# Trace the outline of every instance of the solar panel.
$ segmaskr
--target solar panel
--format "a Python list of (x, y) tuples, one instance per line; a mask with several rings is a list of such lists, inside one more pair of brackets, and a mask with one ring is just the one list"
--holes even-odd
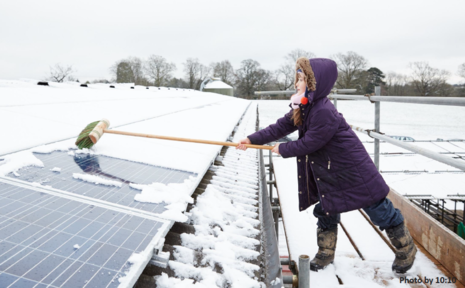
[[(53, 152), (48, 154), (33, 153), (45, 164), (43, 168), (29, 166), (19, 170), (16, 176), (12, 173), (8, 174), (7, 176), (29, 182), (35, 182), (58, 189), (89, 197), (106, 201), (155, 213), (161, 213), (166, 210), (163, 203), (158, 204), (152, 203), (142, 203), (134, 200), (134, 196), (141, 191), (134, 189), (129, 186), (130, 183), (141, 184), (149, 184), (156, 182), (167, 184), (170, 183), (181, 183), (186, 179), (197, 174), (189, 172), (150, 165), (110, 157), (85, 154), (78, 154), (71, 156), (66, 152)], [(98, 185), (73, 178), (73, 173), (96, 175), (100, 177), (122, 183), (121, 187)], [(61, 168), (59, 172), (51, 171), (55, 168)]]
[(0, 181), (0, 287), (116, 287), (120, 284), (118, 280), (132, 265), (127, 261), (131, 255), (152, 248), (150, 244), (165, 222), (133, 214), (129, 214), (101, 205), (92, 205), (66, 198), (44, 193), (44, 189), (25, 188)]

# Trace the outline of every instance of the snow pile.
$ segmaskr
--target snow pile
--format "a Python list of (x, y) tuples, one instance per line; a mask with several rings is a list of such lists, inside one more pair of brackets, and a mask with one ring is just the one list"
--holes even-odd
[(181, 222), (186, 222), (189, 218), (182, 213), (186, 208), (188, 203), (193, 203), (193, 200), (190, 196), (197, 182), (197, 177), (193, 177), (191, 176), (182, 183), (171, 183), (167, 184), (159, 183), (155, 183), (148, 185), (130, 184), (130, 187), (136, 189), (141, 190), (140, 194), (135, 195), (134, 200), (147, 203), (165, 203), (170, 205), (164, 206), (167, 210), (158, 215), (165, 219)]
[(142, 190), (141, 193), (135, 196), (135, 200), (140, 202), (155, 203), (159, 203), (164, 202), (168, 204), (176, 203), (180, 202), (193, 203), (193, 200), (190, 196), (193, 187), (192, 187), (196, 178), (191, 176), (188, 180), (187, 178), (183, 183), (171, 183), (167, 184), (159, 183), (155, 183), (148, 185), (130, 184), (130, 187), (135, 189)]
[(50, 169), (50, 171), (60, 173), (61, 172), (61, 168), (57, 167), (53, 167), (55, 168)]
[(75, 249), (76, 249), (76, 250), (81, 248), (82, 247), (78, 244), (76, 244), (72, 247)]
[[(213, 166), (209, 169), (215, 173), (203, 193), (197, 197), (197, 202), (191, 212), (191, 223), (195, 228), (195, 234), (181, 233), (182, 247), (176, 246), (173, 255), (176, 261), (169, 261), (170, 268), (175, 271), (176, 277), (183, 279), (170, 278), (165, 274), (156, 279), (158, 287), (196, 287), (191, 280), (195, 280), (198, 287), (261, 287), (262, 283), (256, 281), (261, 267), (249, 262), (256, 262), (259, 255), (258, 248), (260, 244), (259, 238), (257, 205), (258, 189), (258, 162), (256, 150), (241, 151), (231, 147), (224, 156), (215, 159), (222, 162), (224, 166)], [(243, 119), (233, 141), (237, 141), (254, 131), (254, 127), (256, 114), (255, 105), (251, 105)]]
[(4, 156), (4, 160), (0, 164), (0, 176), (5, 176), (10, 173), (14, 173), (18, 176), (20, 175), (16, 172), (20, 169), (27, 166), (44, 167), (43, 161), (41, 161), (32, 154), (31, 151), (23, 151)]
[(73, 173), (73, 178), (76, 179), (100, 185), (111, 186), (122, 187), (122, 183), (117, 181), (110, 180), (94, 175), (85, 174)]

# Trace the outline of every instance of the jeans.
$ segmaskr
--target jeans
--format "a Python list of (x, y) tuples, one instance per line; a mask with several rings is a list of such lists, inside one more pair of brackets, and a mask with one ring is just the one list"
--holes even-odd
[[(385, 198), (378, 202), (364, 208), (363, 209), (370, 218), (373, 223), (378, 226), (382, 231), (388, 228), (394, 227), (402, 223), (404, 219), (400, 211), (393, 206), (392, 202), (389, 199)], [(335, 228), (340, 221), (340, 214), (336, 214), (327, 216), (323, 211), (320, 202), (315, 207), (313, 212), (314, 216), (318, 218), (318, 227), (324, 230)]]

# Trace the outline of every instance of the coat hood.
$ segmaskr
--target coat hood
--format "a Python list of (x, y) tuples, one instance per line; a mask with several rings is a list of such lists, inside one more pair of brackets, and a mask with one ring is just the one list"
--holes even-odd
[(330, 94), (330, 92), (334, 85), (337, 79), (338, 75), (337, 69), (337, 65), (332, 59), (318, 58), (309, 59), (302, 57), (296, 61), (296, 80), (297, 78), (297, 70), (300, 69), (304, 73), (306, 77), (307, 83), (306, 97), (308, 98), (309, 102), (313, 102), (323, 98)]

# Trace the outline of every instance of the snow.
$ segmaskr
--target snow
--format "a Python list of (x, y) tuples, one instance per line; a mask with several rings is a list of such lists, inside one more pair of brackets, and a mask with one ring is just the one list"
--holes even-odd
[[(109, 89), (102, 85), (92, 86), (90, 90), (59, 83), (53, 87), (45, 87), (24, 83), (0, 83), (0, 121), (4, 116), (3, 111), (17, 111), (8, 121), (28, 122), (21, 131), (20, 145), (0, 146), (0, 154), (12, 149), (16, 150), (36, 145), (40, 146), (3, 157), (0, 167), (0, 177), (28, 166), (43, 167), (43, 163), (32, 153), (50, 153), (54, 151), (67, 151), (70, 156), (80, 153), (87, 153), (125, 159), (137, 162), (192, 172), (203, 175), (219, 152), (222, 146), (123, 136), (110, 134), (106, 135), (90, 150), (76, 150), (74, 142), (78, 133), (89, 123), (105, 116), (109, 118), (113, 127), (121, 126), (120, 130), (176, 137), (225, 141), (237, 123), (250, 102), (245, 100), (216, 94), (176, 90), (131, 90)], [(163, 188), (165, 184), (155, 183), (146, 187), (135, 197), (135, 201), (154, 203), (167, 202), (167, 210), (159, 214), (161, 218), (183, 222), (189, 219), (183, 213), (187, 204), (192, 202), (190, 196), (202, 177), (196, 177), (181, 185), (169, 185)], [(121, 187), (121, 183), (92, 175), (78, 174), (75, 178), (102, 185), (110, 185)], [(55, 142), (57, 139), (71, 137), (71, 139)], [(33, 117), (34, 119), (22, 119), (24, 115)], [(40, 129), (41, 135), (33, 134)], [(47, 124), (52, 120), (56, 125)], [(6, 97), (9, 93), (16, 97)], [(53, 127), (53, 129), (43, 129), (43, 127)], [(172, 101), (176, 101), (176, 105), (171, 105)], [(60, 128), (59, 124), (67, 126)], [(71, 135), (70, 128), (74, 131)]]
[(276, 285), (281, 283), (281, 282), (280, 278), (277, 278), (269, 283), (272, 285)]
[[(193, 177), (184, 183), (176, 185), (153, 183), (149, 185), (131, 185), (133, 189), (138, 189), (142, 192), (135, 197), (137, 201), (154, 203), (163, 202), (167, 204), (166, 209), (158, 217), (178, 221), (189, 221), (188, 215), (182, 213), (192, 201), (191, 195), (203, 175), (220, 151), (221, 146), (132, 137), (107, 134), (90, 150), (76, 150), (74, 143), (77, 136), (87, 124), (105, 117), (111, 120), (111, 129), (177, 137), (223, 141), (228, 140), (231, 132), (250, 103), (249, 101), (212, 93), (203, 93), (191, 90), (184, 91), (173, 89), (131, 89), (126, 85), (116, 85), (116, 89), (109, 89), (107, 85), (89, 85), (88, 89), (65, 83), (52, 84), (50, 87), (38, 86), (33, 82), (7, 81), (0, 80), (0, 123), (13, 123), (17, 125), (2, 125), (2, 133), (14, 137), (15, 141), (4, 142), (0, 147), (0, 176), (5, 176), (24, 167), (31, 166), (43, 167), (43, 163), (33, 153), (50, 153), (54, 151), (66, 151), (71, 157), (78, 153), (86, 153), (109, 156), (163, 167), (196, 173), (200, 176)], [(130, 260), (132, 264), (125, 277), (119, 278), (121, 288), (130, 285), (152, 256), (154, 247), (162, 245), (161, 239), (154, 239), (140, 255), (133, 255)], [(101, 185), (111, 185), (120, 186), (121, 183), (93, 175), (75, 174), (75, 178)], [(230, 261), (231, 275), (251, 273), (256, 267), (238, 264), (233, 260), (228, 258), (222, 261)], [(229, 229), (231, 234), (238, 230), (246, 234), (254, 233), (252, 220), (245, 221), (237, 218), (237, 227)], [(254, 253), (236, 245), (234, 254), (248, 259), (256, 256)], [(244, 236), (238, 235), (234, 239), (235, 243), (245, 243), (250, 246), (254, 239), (246, 241)], [(246, 202), (237, 210), (246, 214), (251, 212)], [(215, 253), (210, 253), (210, 261), (220, 261)], [(220, 240), (225, 241), (233, 236), (225, 232)], [(201, 270), (201, 275), (210, 273)], [(237, 270), (239, 265), (243, 271)], [(36, 183), (38, 187), (43, 183)]]
[(110, 180), (94, 175), (85, 174), (73, 173), (73, 178), (76, 179), (100, 185), (111, 186), (122, 187), (122, 183), (117, 181)]
[(205, 86), (204, 89), (230, 89), (233, 87), (221, 81), (210, 81), (212, 82), (208, 82)]
[[(223, 287), (227, 283), (231, 287), (259, 287), (263, 286), (255, 278), (260, 266), (243, 261), (258, 259), (259, 254), (256, 247), (260, 245), (260, 241), (256, 239), (261, 231), (257, 230), (259, 223), (257, 209), (253, 205), (257, 205), (258, 188), (256, 184), (258, 180), (258, 170), (257, 151), (253, 149), (242, 151), (229, 148), (224, 156), (216, 159), (226, 166), (213, 166), (209, 169), (218, 174), (212, 178), (202, 194), (198, 195), (196, 204), (190, 211), (190, 222), (195, 228), (195, 234), (181, 234), (182, 247), (176, 246), (173, 255), (176, 260), (169, 262), (170, 268), (174, 270), (177, 278), (192, 278), (196, 280), (196, 284), (212, 287)], [(236, 142), (253, 131), (256, 117), (255, 109), (252, 105), (244, 117), (232, 140)], [(189, 281), (174, 279), (163, 275), (156, 280), (159, 287), (186, 287), (193, 284)], [(203, 256), (201, 260), (194, 257), (194, 251), (201, 252)], [(218, 266), (222, 269), (221, 274), (213, 268)], [(202, 266), (198, 269), (193, 265)]]
[(60, 173), (61, 172), (61, 168), (57, 167), (53, 167), (55, 168), (50, 169), (50, 171)]
[[(231, 132), (227, 128), (229, 117), (240, 110), (234, 103), (244, 108), (248, 101), (211, 93), (204, 93), (196, 91), (145, 89), (111, 89), (106, 85), (91, 85), (87, 88), (77, 87), (65, 84), (57, 83), (52, 87), (40, 86), (31, 83), (0, 80), (0, 123), (15, 123), (15, 125), (2, 125), (2, 132), (6, 135), (15, 135), (16, 141), (5, 141), (0, 148), (0, 155), (28, 148), (69, 138), (74, 139), (87, 124), (105, 117), (111, 121), (113, 127), (119, 127), (123, 125), (146, 119), (153, 119), (167, 115), (171, 115), (191, 109), (210, 106), (214, 108), (215, 103), (229, 102), (230, 107), (229, 112), (217, 107), (219, 111), (213, 115), (201, 113), (204, 111), (193, 110), (193, 114), (178, 118), (174, 115), (172, 118), (186, 123), (185, 131), (190, 130), (194, 135), (205, 129), (189, 129), (189, 123), (185, 119), (194, 119), (198, 117), (202, 120), (208, 120), (202, 125), (219, 121), (208, 121), (214, 117), (223, 115), (226, 122), (223, 131)], [(217, 136), (222, 140), (226, 139), (221, 133)], [(19, 136), (17, 126), (21, 127), (21, 133)], [(200, 126), (199, 122), (193, 121), (195, 125)], [(171, 120), (164, 122), (170, 126)], [(157, 127), (152, 124), (152, 130)], [(179, 135), (179, 130), (173, 132)], [(144, 131), (148, 133), (155, 131)], [(172, 127), (166, 129), (172, 130)]]
[(44, 167), (44, 164), (29, 151), (18, 152), (13, 154), (7, 155), (2, 158), (5, 160), (0, 163), (0, 176), (5, 176), (12, 172), (16, 172), (20, 169), (27, 166)]
[(164, 202), (168, 204), (181, 202), (184, 203), (193, 203), (193, 200), (190, 196), (191, 191), (195, 188), (194, 185), (195, 178), (191, 176), (188, 180), (187, 178), (183, 183), (171, 183), (167, 184), (159, 183), (155, 183), (148, 185), (137, 185), (131, 184), (131, 187), (143, 191), (135, 196), (135, 200), (140, 202), (153, 203), (159, 203)]
[(131, 280), (139, 274), (140, 274), (139, 270), (143, 269), (150, 259), (152, 255), (153, 251), (149, 249), (150, 245), (147, 249), (139, 253), (134, 253), (129, 257), (128, 262), (132, 264), (129, 270), (127, 271), (126, 272), (125, 276), (118, 278), (118, 280), (120, 284), (118, 287), (122, 288), (123, 287), (129, 287), (129, 284)]
[(75, 249), (76, 249), (76, 250), (81, 248), (82, 247), (78, 244), (76, 244), (72, 247)]

